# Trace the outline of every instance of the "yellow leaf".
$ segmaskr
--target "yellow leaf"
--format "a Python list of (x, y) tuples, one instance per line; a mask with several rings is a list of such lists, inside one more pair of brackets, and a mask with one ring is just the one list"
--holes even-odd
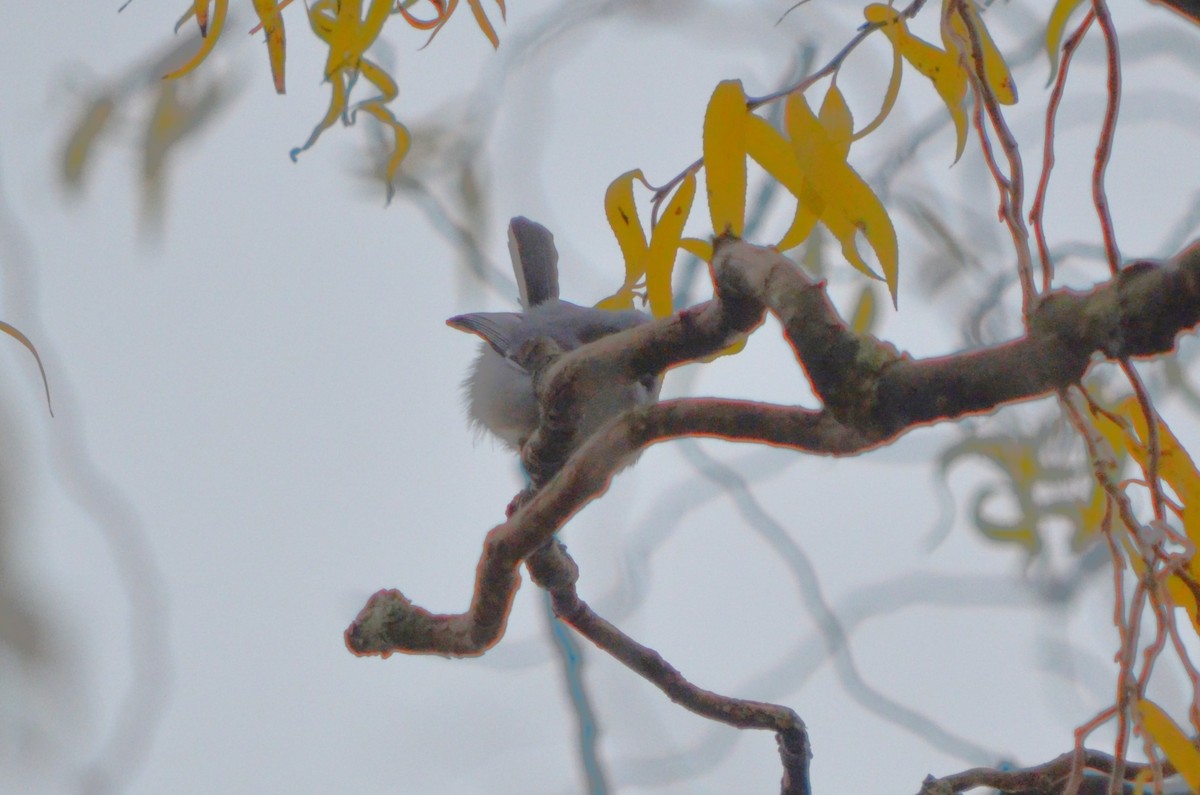
[[(890, 113), (898, 98), (902, 75), (902, 58), (900, 50), (896, 43), (894, 36), (889, 35), (888, 39), (892, 46), (893, 60), (891, 75), (880, 110), (873, 120), (853, 136), (854, 141), (863, 138), (880, 126)], [(864, 13), (868, 21), (880, 24), (895, 24), (896, 16), (891, 8), (879, 4), (873, 4), (864, 9)], [(884, 12), (881, 17), (880, 8)]]
[(1049, 57), (1051, 69), (1047, 85), (1053, 82), (1057, 73), (1059, 58), (1059, 52), (1063, 35), (1070, 16), (1084, 0), (1057, 0), (1050, 16), (1046, 34), (1046, 49)]
[(625, 266), (625, 279), (621, 290), (609, 299), (601, 302), (601, 308), (632, 308), (633, 289), (646, 273), (647, 241), (644, 230), (638, 215), (633, 195), (633, 183), (635, 179), (646, 185), (645, 178), (639, 168), (621, 175), (610, 184), (605, 194), (605, 211), (607, 220), (617, 240)]
[(207, 36), (208, 16), (208, 10), (209, 0), (193, 0), (192, 5), (177, 22), (173, 31), (177, 34), (186, 22), (194, 17), (197, 21), (199, 30), (202, 37)]
[[(385, 168), (389, 202), (394, 192), (393, 181), (399, 165), (410, 148), (411, 138), (408, 131), (384, 104), (398, 96), (398, 87), (387, 72), (365, 57), (366, 50), (375, 42), (394, 7), (395, 0), (371, 0), (364, 20), (362, 0), (317, 0), (308, 9), (308, 16), (313, 33), (328, 46), (325, 73), (331, 85), (331, 100), (326, 113), (303, 145), (292, 150), (290, 156), (294, 162), (300, 153), (312, 147), (324, 131), (334, 124), (339, 116), (344, 114), (345, 124), (352, 124), (357, 110), (365, 111), (392, 129), (394, 141), (392, 150)], [(359, 74), (379, 89), (380, 95), (360, 102), (352, 108), (348, 107), (349, 93)]]
[[(260, 21), (261, 28), (264, 30), (275, 90), (280, 94), (285, 94), (285, 35), (283, 21), (280, 11), (283, 5), (277, 5), (275, 0), (253, 0), (253, 6)], [(258, 27), (250, 32), (256, 32)]]
[(805, 176), (801, 169), (791, 144), (773, 127), (766, 121), (750, 113), (747, 117), (746, 134), (747, 153), (773, 177), (798, 199), (797, 212), (792, 224), (776, 247), (783, 251), (789, 250), (808, 238), (816, 224), (818, 217), (816, 211), (804, 202), (804, 197), (808, 192), (805, 185)]
[(747, 116), (746, 133), (747, 153), (757, 162), (774, 178), (795, 195), (799, 194), (802, 188), (804, 177), (791, 146), (787, 139), (769, 123), (757, 116), (752, 114)]
[(372, 103), (381, 103), (385, 104), (397, 98), (399, 92), (397, 83), (387, 72), (369, 59), (363, 58), (359, 63), (359, 70), (363, 77), (378, 88), (380, 92), (380, 96), (361, 102), (360, 106)]
[(54, 416), (50, 400), (50, 394), (47, 377), (40, 357), (34, 345), (23, 333), (13, 326), (0, 320), (0, 331), (10, 336), (15, 339), (30, 351), (34, 358), (42, 378), (49, 412), (51, 416)]
[(696, 187), (695, 172), (690, 172), (684, 179), (672, 197), (652, 233), (647, 252), (646, 263), (646, 290), (651, 312), (656, 317), (666, 317), (673, 313), (673, 300), (671, 278), (677, 253), (682, 237), (682, 232), (693, 203)]
[(730, 234), (739, 237), (743, 234), (746, 198), (747, 173), (746, 168), (746, 121), (748, 113), (745, 94), (739, 80), (726, 80), (718, 84), (707, 107), (703, 130), (703, 149), (707, 194), (714, 234)]
[[(1160, 416), (1157, 426), (1159, 446), (1158, 475), (1169, 484), (1183, 504), (1182, 518), (1185, 530), (1191, 541), (1200, 547), (1200, 472), (1188, 453)], [(1147, 421), (1136, 398), (1131, 396), (1125, 400), (1117, 407), (1116, 412), (1130, 421), (1137, 436), (1133, 436), (1126, 429), (1126, 445), (1148, 477), (1149, 461)]]
[(1200, 792), (1200, 753), (1182, 729), (1156, 704), (1145, 698), (1138, 701), (1138, 709), (1147, 733), (1163, 751), (1165, 755), (1194, 792)]
[[(194, 70), (208, 55), (214, 47), (223, 27), (227, 12), (228, 0), (215, 0), (215, 5), (211, 28), (205, 33), (200, 47), (193, 57), (180, 67), (164, 76), (164, 79), (174, 79), (182, 76)], [(196, 0), (196, 6), (200, 5), (203, 0)], [(207, 2), (203, 13), (207, 14)]]
[[(965, 0), (963, 5), (977, 34), (983, 51), (984, 77), (998, 102), (1007, 105), (1015, 104), (1017, 100), (1017, 92), (1008, 67), (983, 21), (973, 0)], [(956, 11), (950, 14), (950, 23), (956, 36), (967, 45), (968, 51), (972, 40), (962, 17)], [(974, 68), (974, 56), (969, 54), (969, 68)]]
[(632, 289), (627, 289), (623, 287), (611, 296), (601, 300), (596, 304), (596, 308), (612, 311), (620, 311), (634, 309), (634, 294)]
[(832, 152), (836, 153), (837, 159), (845, 161), (848, 157), (853, 133), (853, 118), (843, 95), (834, 83), (827, 92), (820, 109), (819, 120), (827, 135)]
[[(477, 24), (491, 43), (494, 49), (498, 49), (499, 43), (498, 37), (483, 9), (480, 0), (468, 0)], [(502, 15), (503, 13), (503, 6), (501, 3)]]
[(202, 36), (207, 36), (208, 26), (208, 12), (209, 0), (193, 0), (193, 11), (199, 27)]
[[(861, 233), (874, 250), (882, 268), (894, 305), (897, 299), (898, 273), (898, 249), (894, 228), (881, 203), (867, 184), (845, 160), (852, 121), (841, 94), (834, 85), (829, 91), (822, 108), (822, 120), (814, 116), (802, 94), (797, 92), (788, 96), (785, 107), (785, 123), (800, 170), (805, 176), (805, 192), (819, 196), (821, 207), (815, 210), (824, 224), (841, 244), (843, 255), (855, 268), (872, 277), (879, 278), (861, 257), (857, 249), (856, 236)], [(817, 202), (801, 194), (800, 201), (811, 206)]]
[(967, 128), (966, 110), (964, 104), (967, 86), (967, 76), (959, 62), (958, 53), (941, 50), (909, 32), (904, 19), (893, 8), (873, 3), (867, 10), (868, 20), (879, 23), (886, 23), (882, 29), (884, 33), (912, 66), (933, 83), (935, 89), (947, 107), (955, 127), (957, 140), (955, 162), (959, 159), (965, 147)]
[(294, 163), (297, 159), (299, 154), (313, 146), (324, 131), (333, 125), (346, 106), (347, 93), (344, 81), (339, 77), (331, 82), (331, 97), (330, 104), (324, 117), (318, 122), (307, 141), (301, 146), (293, 149), (289, 154)]
[(713, 247), (711, 242), (695, 238), (683, 238), (680, 243), (680, 248), (686, 251), (704, 262), (711, 262), (713, 254)]
[[(1159, 447), (1158, 474), (1173, 490), (1181, 503), (1179, 515), (1185, 533), (1191, 542), (1200, 548), (1200, 473), (1191, 457), (1161, 417), (1157, 425)], [(1132, 428), (1123, 428), (1125, 446), (1141, 467), (1145, 476), (1149, 478), (1148, 424), (1136, 398), (1131, 396), (1118, 405), (1115, 413), (1127, 419)], [(1173, 576), (1168, 582), (1168, 586), (1179, 604), (1185, 607), (1200, 631), (1200, 599), (1178, 578)], [(1194, 579), (1200, 580), (1200, 555), (1195, 555), (1187, 567)]]
[(390, 202), (394, 194), (394, 180), (399, 166), (409, 150), (411, 145), (411, 136), (406, 127), (397, 120), (390, 110), (378, 102), (373, 102), (361, 105), (360, 110), (373, 116), (393, 131), (393, 145), (392, 152), (385, 166), (385, 174), (387, 201)]

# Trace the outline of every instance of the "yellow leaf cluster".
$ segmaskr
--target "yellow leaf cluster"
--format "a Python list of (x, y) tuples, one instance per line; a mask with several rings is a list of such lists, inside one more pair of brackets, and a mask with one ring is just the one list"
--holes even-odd
[[(847, 161), (853, 134), (853, 119), (842, 94), (834, 84), (827, 93), (819, 116), (813, 114), (801, 92), (789, 94), (785, 106), (785, 134), (752, 112), (740, 81), (726, 80), (716, 86), (706, 110), (703, 128), (703, 159), (708, 203), (714, 235), (742, 235), (745, 225), (748, 159), (753, 159), (798, 199), (794, 219), (778, 246), (789, 249), (804, 241), (820, 221), (841, 243), (844, 256), (856, 269), (886, 282), (895, 304), (898, 275), (898, 248), (894, 228), (880, 200)], [(670, 280), (677, 251), (681, 248), (708, 262), (712, 257), (712, 243), (681, 235), (695, 196), (696, 174), (690, 169), (682, 178), (648, 242), (634, 204), (633, 181), (645, 181), (641, 171), (630, 171), (617, 178), (607, 189), (605, 204), (607, 218), (621, 249), (626, 273), (622, 287), (599, 305), (605, 308), (629, 308), (644, 277), (646, 294), (653, 315), (662, 317), (673, 311)], [(867, 265), (857, 247), (860, 233), (874, 251), (883, 271), (882, 278)]]
[[(863, 12), (869, 23), (879, 25), (891, 43), (897, 57), (901, 57), (931, 82), (948, 110), (956, 130), (956, 161), (961, 157), (967, 137), (966, 92), (969, 80), (968, 70), (974, 69), (974, 56), (970, 31), (959, 10), (960, 4), (950, 0), (945, 0), (941, 30), (944, 49), (940, 49), (910, 32), (903, 16), (894, 8), (879, 3), (868, 5)], [(1007, 65), (979, 15), (975, 0), (964, 0), (961, 4), (980, 43), (984, 68), (983, 78), (1000, 104), (1015, 104), (1017, 97), (1016, 89)], [(881, 116), (885, 115), (895, 100), (896, 90), (890, 86)], [(892, 84), (899, 84), (900, 72), (893, 68)]]
[[(311, 30), (328, 48), (324, 76), (331, 86), (330, 106), (305, 143), (291, 151), (292, 160), (315, 144), (322, 134), (341, 117), (346, 125), (352, 124), (358, 111), (366, 112), (392, 131), (392, 148), (384, 170), (389, 201), (394, 191), (393, 182), (399, 167), (411, 145), (411, 135), (387, 105), (398, 96), (398, 87), (394, 79), (380, 66), (366, 57), (366, 50), (375, 43), (389, 17), (398, 12), (412, 27), (431, 31), (430, 40), (441, 30), (456, 9), (459, 0), (430, 0), (437, 14), (432, 20), (419, 20), (408, 9), (416, 0), (371, 0), (364, 15), (364, 0), (317, 0), (306, 8)], [(195, 70), (212, 52), (221, 33), (228, 11), (228, 0), (194, 0), (179, 25), (195, 17), (202, 37), (201, 46), (186, 62), (166, 75), (167, 79), (178, 78)], [(282, 11), (292, 0), (250, 0), (260, 22), (250, 33), (264, 32), (274, 87), (279, 94), (285, 91), (285, 35)], [(477, 24), (495, 48), (499, 45), (498, 37), (479, 0), (468, 0)], [(349, 105), (350, 92), (360, 76), (378, 91), (378, 96)], [(505, 0), (496, 0), (503, 19), (506, 13)]]
[(625, 263), (626, 276), (622, 287), (613, 295), (597, 304), (604, 309), (627, 309), (633, 307), (633, 299), (639, 287), (643, 286), (653, 316), (662, 317), (670, 315), (674, 309), (671, 282), (677, 252), (682, 245), (682, 233), (695, 197), (696, 179), (694, 172), (689, 171), (682, 179), (653, 230), (648, 241), (637, 211), (632, 189), (634, 179), (646, 183), (641, 171), (636, 169), (618, 177), (607, 189), (605, 202), (606, 216), (617, 240)]
[[(355, 114), (360, 110), (369, 114), (393, 131), (393, 148), (385, 169), (385, 178), (389, 201), (394, 191), (393, 182), (399, 166), (411, 143), (411, 136), (386, 105), (398, 96), (398, 86), (386, 71), (365, 56), (365, 52), (377, 39), (394, 6), (394, 0), (372, 0), (364, 19), (362, 11), (362, 0), (319, 0), (308, 8), (310, 25), (315, 35), (328, 46), (324, 77), (332, 86), (329, 108), (305, 143), (291, 152), (292, 160), (315, 144), (321, 134), (343, 116), (347, 124), (353, 123)], [(360, 75), (380, 91), (379, 95), (350, 107), (348, 101), (351, 88)]]
[[(1188, 453), (1161, 417), (1157, 424), (1158, 446), (1157, 474), (1173, 491), (1179, 502), (1169, 506), (1179, 519), (1184, 533), (1194, 549), (1200, 548), (1200, 472)], [(1141, 468), (1147, 483), (1150, 476), (1149, 426), (1136, 398), (1130, 396), (1110, 412), (1092, 412), (1096, 425), (1114, 450), (1128, 452)], [(1193, 555), (1185, 571), (1192, 583), (1174, 573), (1166, 581), (1167, 590), (1176, 605), (1183, 606), (1200, 632), (1200, 595), (1191, 586), (1200, 581), (1200, 555)]]
[(828, 90), (819, 115), (814, 115), (802, 93), (793, 91), (786, 99), (784, 121), (786, 136), (763, 119), (743, 109), (740, 124), (744, 124), (744, 155), (752, 158), (797, 199), (797, 208), (792, 223), (778, 244), (779, 249), (790, 249), (807, 239), (819, 221), (841, 242), (843, 255), (854, 267), (873, 278), (881, 278), (865, 262), (858, 249), (857, 237), (860, 233), (875, 252), (894, 304), (897, 296), (898, 272), (898, 248), (894, 227), (879, 199), (847, 160), (853, 135), (853, 119), (843, 96), (835, 84)]

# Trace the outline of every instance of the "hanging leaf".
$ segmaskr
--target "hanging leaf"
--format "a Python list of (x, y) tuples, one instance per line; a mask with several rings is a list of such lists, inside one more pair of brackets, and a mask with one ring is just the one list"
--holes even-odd
[(283, 21), (280, 11), (290, 0), (278, 5), (274, 0), (253, 0), (253, 6), (261, 24), (251, 31), (251, 35), (260, 29), (264, 30), (275, 90), (280, 94), (285, 94), (285, 37)]
[[(1005, 105), (1011, 105), (1017, 103), (1017, 91), (1008, 66), (981, 17), (973, 0), (965, 0), (963, 6), (980, 41), (984, 70), (983, 79), (987, 82), (998, 102)], [(954, 35), (947, 37), (944, 30), (944, 40), (950, 41), (956, 39), (964, 43), (968, 68), (974, 69), (975, 59), (971, 51), (971, 36), (962, 18), (956, 9), (949, 14), (949, 21)], [(948, 44), (947, 51), (952, 48)]]
[(1165, 755), (1194, 792), (1200, 792), (1200, 753), (1184, 731), (1155, 703), (1147, 699), (1140, 699), (1137, 706), (1145, 728), (1150, 737), (1163, 751)]
[(823, 223), (841, 244), (843, 255), (855, 268), (874, 278), (879, 278), (862, 258), (857, 249), (856, 236), (861, 233), (874, 250), (882, 268), (894, 305), (897, 300), (898, 274), (898, 248), (894, 228), (882, 204), (867, 184), (846, 161), (852, 129), (852, 120), (843, 96), (836, 86), (831, 86), (824, 101), (819, 120), (812, 112), (801, 93), (789, 94), (785, 107), (785, 123), (801, 173), (805, 175), (805, 189), (799, 198), (802, 203), (812, 207)]
[[(493, 27), (487, 17), (484, 11), (480, 0), (468, 0), (477, 24), (491, 43), (494, 49), (498, 49), (499, 45), (498, 37)], [(501, 4), (502, 15), (504, 10), (502, 2)]]
[(204, 6), (205, 23), (201, 25), (203, 40), (199, 49), (190, 59), (177, 69), (165, 75), (163, 79), (174, 79), (182, 76), (194, 70), (207, 57), (214, 47), (221, 33), (228, 10), (228, 0), (214, 0), (215, 6), (211, 24), (211, 29), (207, 29), (207, 3), (203, 0), (196, 0), (193, 11), (200, 6)]
[(790, 142), (765, 120), (752, 114), (747, 117), (746, 135), (747, 153), (768, 173), (797, 198), (798, 202), (795, 218), (777, 246), (782, 251), (790, 250), (808, 238), (816, 225), (818, 218), (817, 211), (811, 206), (814, 201), (819, 201), (806, 186), (805, 178)]
[[(390, 128), (393, 133), (393, 145), (385, 167), (385, 176), (388, 202), (394, 194), (394, 178), (400, 164), (410, 148), (411, 136), (386, 105), (398, 96), (398, 87), (394, 79), (381, 67), (365, 57), (365, 52), (377, 39), (394, 6), (394, 0), (372, 0), (364, 19), (361, 0), (318, 0), (308, 10), (310, 25), (315, 35), (327, 45), (326, 76), (331, 86), (331, 100), (325, 115), (318, 123), (305, 143), (290, 152), (292, 160), (315, 144), (322, 134), (342, 116), (346, 125), (353, 124), (358, 111), (364, 111)], [(379, 94), (350, 107), (348, 102), (350, 91), (360, 75), (378, 90)]]
[(746, 121), (748, 114), (745, 95), (741, 82), (737, 80), (726, 80), (718, 84), (706, 109), (703, 131), (703, 153), (708, 201), (714, 235), (729, 233), (740, 238), (744, 229), (747, 178), (746, 161)]
[[(1161, 417), (1157, 424), (1159, 450), (1157, 475), (1171, 487), (1180, 502), (1177, 512), (1185, 534), (1191, 543), (1200, 547), (1200, 472), (1188, 453)], [(1150, 453), (1148, 446), (1148, 424), (1136, 398), (1131, 396), (1120, 403), (1113, 413), (1127, 421), (1121, 427), (1124, 446), (1142, 468), (1145, 480), (1149, 482)], [(1183, 606), (1200, 632), (1200, 596), (1189, 583), (1174, 574), (1167, 581), (1167, 589), (1177, 604)], [(1200, 555), (1193, 557), (1187, 568), (1193, 581), (1200, 581)]]
[(895, 9), (881, 4), (871, 4), (864, 10), (869, 21), (883, 25), (882, 30), (908, 63), (933, 83), (935, 89), (948, 109), (956, 130), (956, 163), (964, 151), (967, 133), (967, 118), (965, 104), (967, 78), (957, 53), (941, 50), (909, 32), (905, 21)]
[(1057, 74), (1062, 38), (1071, 15), (1084, 0), (1057, 0), (1051, 13), (1046, 33), (1046, 48), (1051, 68), (1047, 86), (1053, 82)]
[[(873, 120), (853, 136), (856, 141), (864, 137), (880, 126), (893, 109), (898, 98), (903, 73), (901, 52), (895, 41), (894, 33), (887, 36), (892, 49), (893, 59), (891, 75), (880, 110)], [(865, 9), (865, 14), (868, 20), (883, 25), (894, 25), (896, 18), (888, 7), (875, 4)], [(881, 8), (885, 12), (882, 17), (872, 8)], [(872, 20), (872, 15), (880, 18)]]
[(667, 317), (674, 311), (671, 280), (677, 252), (680, 246), (683, 229), (691, 210), (696, 188), (695, 172), (687, 174), (667, 205), (652, 233), (647, 251), (646, 266), (646, 290), (651, 312), (656, 317)]
[(371, 115), (393, 131), (393, 142), (392, 151), (385, 165), (384, 176), (386, 187), (386, 200), (390, 202), (395, 193), (394, 183), (398, 168), (411, 147), (411, 135), (406, 127), (398, 121), (392, 112), (384, 105), (378, 102), (372, 102), (364, 105), (359, 109)]
[(38, 352), (32, 342), (19, 330), (15, 327), (3, 321), (0, 321), (0, 332), (8, 335), (19, 342), (33, 355), (43, 382), (48, 409), (51, 416), (54, 416), (52, 408), (47, 376)]
[(636, 169), (622, 174), (609, 185), (605, 197), (605, 211), (607, 220), (617, 240), (625, 266), (625, 279), (621, 288), (612, 296), (603, 300), (597, 306), (606, 309), (633, 309), (633, 291), (646, 272), (646, 262), (648, 246), (645, 233), (637, 212), (633, 194), (633, 183), (636, 179), (646, 185), (642, 170)]

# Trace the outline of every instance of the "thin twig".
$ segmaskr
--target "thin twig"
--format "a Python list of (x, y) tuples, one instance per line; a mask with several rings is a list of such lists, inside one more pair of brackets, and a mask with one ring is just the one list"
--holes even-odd
[(1105, 0), (1092, 0), (1093, 10), (1104, 36), (1107, 54), (1107, 102), (1101, 134), (1096, 148), (1092, 182), (1093, 198), (1100, 224), (1110, 271), (1114, 275), (1119, 272), (1121, 259), (1116, 239), (1105, 187), (1105, 174), (1110, 159), (1121, 97), (1121, 81), (1120, 58), (1116, 30)]
[[(965, 0), (956, 0), (954, 10), (946, 13), (957, 13), (968, 33), (969, 41), (965, 42), (972, 58), (972, 68), (965, 69), (978, 103), (982, 104), (1008, 162), (1008, 180), (998, 180), (1001, 197), (1001, 216), (1010, 230), (1017, 259), (1017, 270), (1022, 292), (1023, 313), (1027, 322), (1034, 308), (1037, 293), (1034, 284), (1028, 231), (1023, 217), (1024, 183), (1023, 165), (1017, 142), (1005, 120), (998, 100), (987, 78), (982, 38), (965, 6)], [(980, 123), (980, 139), (984, 142), (983, 128)], [(998, 174), (998, 169), (993, 168), (993, 174)], [(949, 23), (943, 19), (943, 27)]]
[(1047, 106), (1044, 137), (1042, 169), (1029, 217), (1033, 228), (1042, 266), (1042, 292), (1050, 291), (1053, 281), (1054, 265), (1044, 233), (1044, 210), (1051, 172), (1055, 163), (1054, 144), (1057, 114), (1065, 89), (1067, 75), (1075, 53), (1095, 18), (1095, 12), (1090, 10), (1076, 30), (1067, 38), (1063, 46), (1059, 69)]

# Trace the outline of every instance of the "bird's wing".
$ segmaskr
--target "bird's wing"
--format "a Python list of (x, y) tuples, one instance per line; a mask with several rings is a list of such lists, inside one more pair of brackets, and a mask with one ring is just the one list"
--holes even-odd
[(508, 358), (513, 348), (514, 335), (522, 320), (521, 314), (510, 312), (477, 312), (452, 317), (446, 321), (447, 325), (460, 330), (478, 335), (503, 357)]

